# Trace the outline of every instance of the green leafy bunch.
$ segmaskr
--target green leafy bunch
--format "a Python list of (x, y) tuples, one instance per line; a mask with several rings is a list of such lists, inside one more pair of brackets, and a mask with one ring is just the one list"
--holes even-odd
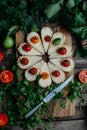
[(87, 2), (83, 0), (58, 0), (59, 1), (55, 1), (52, 5), (51, 3), (45, 10), (46, 15), (50, 22), (51, 21), (55, 21), (53, 22), (57, 21), (66, 28), (68, 29), (77, 36), (77, 38), (83, 39), (87, 39)]

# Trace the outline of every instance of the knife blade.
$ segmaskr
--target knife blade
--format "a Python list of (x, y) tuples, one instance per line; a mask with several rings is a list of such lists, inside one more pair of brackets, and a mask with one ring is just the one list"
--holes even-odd
[(73, 76), (72, 74), (71, 76), (66, 79), (63, 83), (58, 86), (44, 98), (42, 102), (39, 103), (41, 104), (39, 104), (34, 108), (28, 112), (25, 116), (25, 118), (27, 118), (31, 116), (37, 109), (43, 105), (43, 103), (47, 103), (48, 102), (59, 92), (72, 80)]

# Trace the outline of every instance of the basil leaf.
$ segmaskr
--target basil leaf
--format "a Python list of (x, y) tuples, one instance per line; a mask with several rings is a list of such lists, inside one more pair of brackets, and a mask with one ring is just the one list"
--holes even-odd
[(56, 45), (60, 44), (61, 39), (60, 38), (56, 38), (56, 39), (52, 41), (52, 44)]
[(48, 6), (45, 10), (45, 13), (48, 19), (52, 17), (58, 12), (60, 11), (60, 4), (58, 3), (54, 4), (52, 4)]
[(75, 5), (75, 0), (68, 0), (68, 2), (67, 2), (66, 6), (70, 11), (72, 7), (73, 8)]

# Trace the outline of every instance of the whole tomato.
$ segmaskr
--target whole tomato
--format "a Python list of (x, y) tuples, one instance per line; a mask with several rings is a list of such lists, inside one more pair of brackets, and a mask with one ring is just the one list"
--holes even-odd
[(8, 116), (6, 114), (2, 113), (0, 113), (0, 126), (4, 126), (8, 124)]

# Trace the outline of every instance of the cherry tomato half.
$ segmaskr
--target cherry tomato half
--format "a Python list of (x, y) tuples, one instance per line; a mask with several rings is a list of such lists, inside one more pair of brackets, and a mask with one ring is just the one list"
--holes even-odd
[(44, 39), (46, 42), (50, 42), (51, 41), (51, 37), (47, 35), (47, 36), (44, 37)]
[(14, 75), (12, 72), (13, 71), (7, 70), (3, 70), (0, 74), (0, 81), (3, 83), (9, 83), (13, 81)]
[(31, 41), (35, 44), (37, 44), (39, 41), (39, 37), (35, 36), (34, 35), (31, 39)]
[(0, 126), (4, 126), (8, 124), (8, 116), (6, 114), (2, 113), (0, 113)]
[(21, 62), (23, 65), (27, 65), (29, 62), (30, 61), (26, 58), (23, 58), (22, 57)]
[(81, 83), (87, 83), (87, 70), (84, 70), (80, 71), (80, 72), (78, 76), (79, 79)]
[(3, 54), (0, 50), (0, 63), (3, 59)]
[(24, 51), (29, 52), (32, 48), (30, 44), (27, 43), (23, 45), (22, 48)]
[(31, 68), (29, 71), (30, 74), (35, 75), (37, 74), (37, 68)]
[(56, 70), (52, 72), (52, 76), (57, 77), (61, 76), (60, 75), (60, 71)]
[(44, 79), (48, 79), (49, 75), (47, 72), (43, 72), (41, 75), (41, 78)]
[(62, 47), (57, 49), (57, 53), (62, 54), (60, 55), (65, 55), (67, 51), (65, 47)]
[(61, 65), (65, 67), (69, 67), (70, 65), (70, 61), (68, 60), (63, 60), (61, 63)]

